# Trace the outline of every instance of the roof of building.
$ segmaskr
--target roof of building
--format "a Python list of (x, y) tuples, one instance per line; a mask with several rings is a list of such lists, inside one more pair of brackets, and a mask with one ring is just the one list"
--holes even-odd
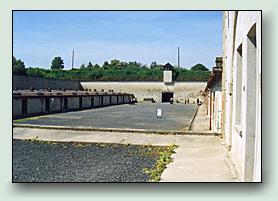
[(39, 90), (33, 89), (31, 90), (14, 90), (13, 93), (13, 98), (30, 97), (72, 97), (79, 96), (77, 97), (84, 96), (105, 95), (132, 95), (128, 93), (123, 93), (115, 92), (112, 90), (107, 91), (109, 92), (99, 91), (93, 91), (85, 90), (87, 91), (73, 90), (41, 90), (43, 89)]
[(168, 63), (163, 66), (164, 70), (172, 70), (174, 67), (169, 63)]
[(208, 91), (217, 81), (221, 79), (222, 75), (222, 67), (213, 67), (213, 71), (211, 73), (209, 77), (205, 91)]

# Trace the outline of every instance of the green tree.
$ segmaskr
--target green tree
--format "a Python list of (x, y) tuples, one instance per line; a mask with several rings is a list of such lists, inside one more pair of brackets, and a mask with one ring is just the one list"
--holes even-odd
[(155, 69), (157, 67), (157, 63), (154, 61), (153, 61), (150, 66), (150, 69)]
[[(26, 74), (29, 76), (33, 76), (46, 78), (67, 79), (74, 79), (72, 80), (81, 79), (85, 80), (108, 81), (161, 81), (163, 76), (163, 69), (162, 71), (164, 65), (156, 64), (156, 68), (147, 68), (143, 65), (136, 61), (130, 62), (124, 62), (116, 60), (110, 62), (114, 65), (124, 66), (121, 68), (113, 67), (107, 62), (104, 63), (104, 66), (108, 66), (106, 68), (102, 68), (96, 64), (91, 68), (86, 68), (86, 64), (84, 69), (72, 69), (68, 70), (54, 69), (32, 68), (30, 67), (26, 69)], [(176, 66), (173, 70), (173, 80), (180, 81), (203, 81), (207, 80), (210, 74), (210, 71), (204, 71), (188, 70), (184, 68), (176, 68)], [(21, 61), (18, 61), (13, 57), (13, 68), (17, 64), (22, 67), (25, 64)]]
[(97, 63), (96, 65), (95, 63), (94, 68), (100, 68), (100, 67)]
[(197, 64), (193, 66), (192, 65), (191, 70), (198, 71), (209, 71), (208, 67), (207, 69), (203, 64)]
[(105, 69), (109, 68), (109, 63), (106, 61), (105, 61), (102, 67)]
[(58, 57), (54, 57), (54, 59), (52, 61), (51, 65), (51, 69), (63, 69), (64, 67), (64, 63), (61, 57), (57, 56)]
[(139, 62), (138, 64), (136, 61), (131, 61), (133, 62), (130, 62), (126, 65), (130, 68), (140, 68), (141, 67)]
[(25, 67), (24, 62), (19, 59), (18, 61), (13, 55), (13, 61), (12, 66), (13, 74), (20, 75), (26, 75), (26, 71)]
[(83, 63), (80, 67), (80, 69), (85, 69), (86, 67)]
[(179, 75), (179, 73), (178, 68), (173, 68), (172, 72), (172, 76), (173, 80), (176, 80)]
[(122, 69), (125, 65), (125, 63), (120, 61), (116, 59), (114, 59), (110, 61), (110, 67), (111, 67), (115, 69)]
[(89, 62), (87, 66), (87, 68), (93, 68), (93, 66), (91, 62)]

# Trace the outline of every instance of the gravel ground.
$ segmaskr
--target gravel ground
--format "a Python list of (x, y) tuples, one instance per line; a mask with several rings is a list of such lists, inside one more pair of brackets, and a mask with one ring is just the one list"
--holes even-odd
[(142, 170), (145, 168), (151, 168), (155, 165), (159, 151), (163, 150), (163, 147), (126, 145), (96, 144), (88, 144), (83, 147), (79, 145), (71, 143), (63, 143), (51, 144), (36, 142), (17, 140), (13, 140), (13, 182), (146, 182), (149, 180), (148, 175), (144, 174)]
[[(122, 105), (120, 105), (107, 107), (80, 111), (63, 113), (44, 116), (38, 118), (30, 119), (23, 119), (14, 121), (23, 124), (53, 125), (66, 126), (85, 127), (108, 128), (125, 128), (138, 129), (161, 130), (181, 130), (188, 127), (194, 115), (196, 110), (196, 106), (194, 105), (158, 103), (153, 104)], [(157, 119), (157, 109), (162, 109), (162, 119)]]

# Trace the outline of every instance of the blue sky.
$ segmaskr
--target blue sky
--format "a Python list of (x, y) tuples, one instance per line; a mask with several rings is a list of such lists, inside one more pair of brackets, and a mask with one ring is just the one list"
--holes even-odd
[(86, 64), (90, 61), (93, 63), (103, 64), (104, 60), (118, 59), (122, 61), (137, 61), (143, 64), (149, 65), (152, 61), (162, 64), (169, 62), (175, 66), (177, 63), (177, 47), (180, 47), (180, 65), (187, 68), (197, 63), (202, 63), (210, 68), (214, 65), (215, 57), (222, 55), (222, 12), (218, 11), (145, 11), (85, 11), (14, 11), (13, 16), (13, 53), (15, 57), (23, 60), (26, 66), (50, 68), (51, 60), (56, 56), (61, 56), (65, 64), (65, 69), (71, 68), (71, 58), (73, 48), (75, 52), (75, 67), (79, 67), (82, 63)]

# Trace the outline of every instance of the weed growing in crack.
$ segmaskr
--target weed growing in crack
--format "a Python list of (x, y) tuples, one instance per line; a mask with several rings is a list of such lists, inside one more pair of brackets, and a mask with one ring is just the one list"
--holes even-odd
[(179, 146), (175, 145), (169, 145), (171, 146), (167, 146), (165, 150), (159, 153), (159, 157), (157, 161), (156, 162), (155, 166), (152, 168), (144, 168), (143, 171), (144, 173), (149, 175), (150, 179), (150, 182), (156, 182), (160, 181), (161, 175), (165, 168), (166, 168), (167, 164), (171, 163), (173, 160), (171, 157), (172, 154), (175, 153), (175, 149)]

